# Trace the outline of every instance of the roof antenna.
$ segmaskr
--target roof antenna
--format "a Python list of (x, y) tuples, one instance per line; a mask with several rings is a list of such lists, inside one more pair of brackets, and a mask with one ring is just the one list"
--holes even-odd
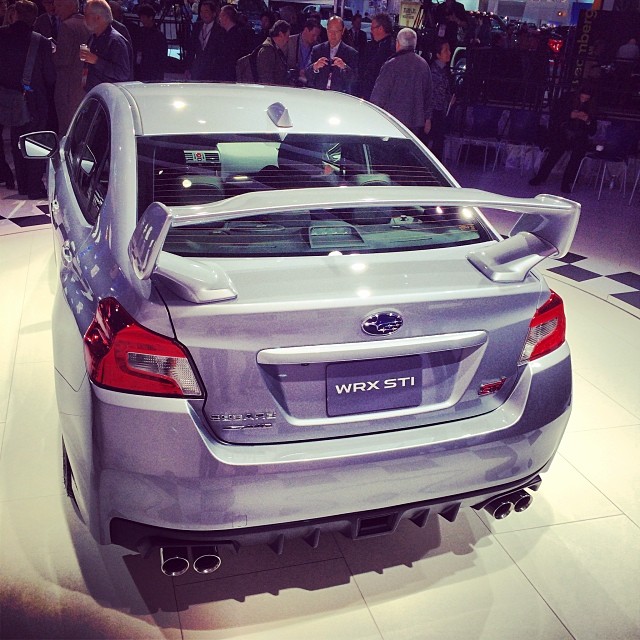
[(278, 102), (268, 106), (267, 113), (272, 122), (278, 127), (287, 128), (293, 126), (287, 110), (283, 104)]

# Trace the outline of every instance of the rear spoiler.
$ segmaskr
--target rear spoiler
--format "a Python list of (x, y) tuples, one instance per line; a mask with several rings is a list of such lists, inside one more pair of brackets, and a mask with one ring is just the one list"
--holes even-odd
[(369, 187), (317, 188), (246, 193), (215, 203), (198, 206), (169, 207), (157, 202), (150, 204), (139, 221), (128, 246), (129, 256), (135, 273), (140, 280), (148, 280), (154, 273), (167, 280), (182, 298), (199, 303), (234, 299), (237, 295), (225, 271), (208, 260), (206, 265), (195, 259), (181, 257), (161, 251), (170, 228), (276, 213), (292, 213), (313, 209), (338, 207), (367, 208), (373, 206), (412, 206), (417, 205), (494, 209), (522, 214), (505, 240), (469, 253), (466, 259), (491, 280), (497, 282), (522, 282), (533, 267), (547, 257), (562, 257), (568, 252), (579, 221), (580, 203), (552, 195), (542, 194), (532, 198), (512, 198), (474, 189), (443, 187), (412, 187), (378, 186), (373, 189)]

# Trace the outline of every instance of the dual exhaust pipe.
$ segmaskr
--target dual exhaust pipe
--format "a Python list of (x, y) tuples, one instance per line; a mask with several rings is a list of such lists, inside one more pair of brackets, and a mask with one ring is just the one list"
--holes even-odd
[(206, 545), (197, 546), (169, 546), (160, 548), (160, 555), (161, 569), (164, 574), (170, 577), (176, 577), (183, 574), (192, 566), (197, 573), (204, 574), (209, 574), (215, 572), (221, 565), (222, 561), (216, 546)]
[(505, 518), (514, 511), (521, 512), (527, 509), (532, 504), (533, 496), (523, 489), (515, 492), (498, 497), (493, 499), (484, 506), (485, 510), (496, 519), (500, 520)]

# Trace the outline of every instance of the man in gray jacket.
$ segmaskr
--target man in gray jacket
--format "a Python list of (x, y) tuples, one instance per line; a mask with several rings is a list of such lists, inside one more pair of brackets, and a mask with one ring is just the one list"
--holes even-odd
[(432, 100), (432, 80), (429, 65), (424, 59), (415, 53), (417, 34), (411, 28), (403, 28), (398, 34), (396, 40), (396, 53), (383, 65), (374, 86), (370, 101), (386, 110), (406, 126), (423, 141), (431, 129)]
[(278, 85), (286, 86), (290, 84), (287, 66), (286, 52), (290, 35), (290, 24), (283, 20), (277, 20), (270, 30), (268, 38), (263, 42), (257, 57), (257, 81), (263, 84)]

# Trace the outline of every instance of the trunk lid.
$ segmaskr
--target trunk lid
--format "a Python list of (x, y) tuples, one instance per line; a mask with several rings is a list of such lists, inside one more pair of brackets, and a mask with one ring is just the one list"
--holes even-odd
[[(188, 347), (207, 391), (203, 414), (216, 437), (229, 443), (258, 444), (330, 438), (405, 429), (460, 419), (492, 411), (504, 401), (519, 375), (517, 364), (531, 319), (547, 287), (531, 272), (521, 283), (496, 283), (489, 280), (465, 259), (470, 247), (463, 246), (402, 253), (265, 258), (215, 259), (215, 264), (226, 272), (237, 294), (234, 300), (196, 305), (186, 302), (161, 281), (157, 283), (168, 307), (178, 340)], [(492, 385), (493, 392), (480, 396), (482, 385)], [(196, 259), (204, 267), (214, 260)]]

